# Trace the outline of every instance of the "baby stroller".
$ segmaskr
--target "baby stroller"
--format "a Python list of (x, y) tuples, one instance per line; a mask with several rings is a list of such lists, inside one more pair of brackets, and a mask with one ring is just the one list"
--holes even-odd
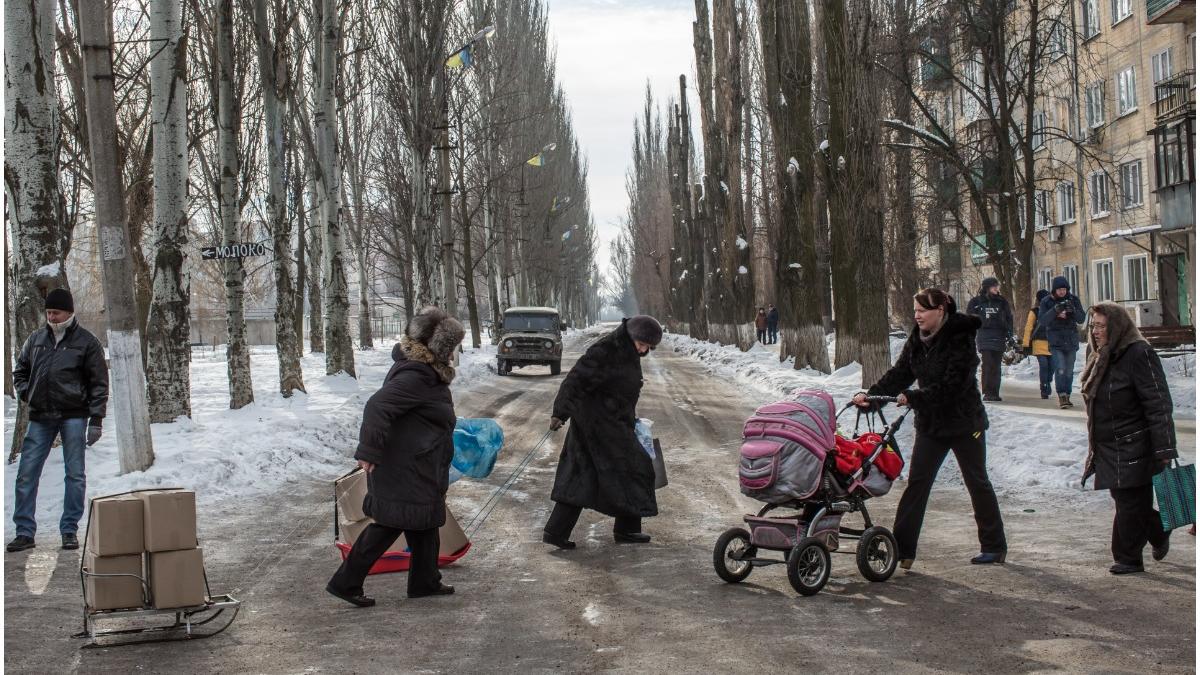
[[(874, 406), (870, 412), (857, 411), (853, 440), (837, 436), (837, 419), (852, 403), (837, 411), (829, 394), (819, 391), (800, 391), (787, 400), (760, 407), (745, 424), (738, 473), (743, 493), (766, 504), (755, 514), (743, 518), (749, 529), (737, 527), (725, 531), (716, 542), (712, 559), (717, 575), (729, 584), (744, 581), (755, 567), (785, 563), (790, 584), (802, 595), (814, 595), (822, 589), (830, 575), (830, 551), (838, 551), (840, 536), (857, 538), (856, 559), (861, 574), (870, 581), (881, 582), (892, 577), (898, 562), (897, 544), (890, 529), (872, 523), (865, 503), (871, 498), (886, 494), (903, 467), (903, 459), (896, 450), (895, 436), (909, 410), (888, 424), (880, 404), (897, 401), (892, 397), (867, 397)], [(841, 525), (843, 514), (861, 513), (865, 527), (860, 530)], [(784, 552), (782, 559), (759, 555), (764, 550)], [(777, 509), (795, 510), (793, 514), (767, 516)], [(859, 425), (865, 419), (869, 433), (859, 436)], [(875, 434), (875, 418), (883, 425)]]

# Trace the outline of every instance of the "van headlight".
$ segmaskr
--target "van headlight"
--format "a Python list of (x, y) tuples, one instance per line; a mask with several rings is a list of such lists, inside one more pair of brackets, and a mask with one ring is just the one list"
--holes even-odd
[(546, 349), (549, 350), (553, 349), (554, 345), (555, 344), (551, 341), (547, 340), (544, 344)]
[(504, 344), (505, 348), (510, 349), (513, 347), (513, 341), (511, 340), (505, 340), (503, 344)]

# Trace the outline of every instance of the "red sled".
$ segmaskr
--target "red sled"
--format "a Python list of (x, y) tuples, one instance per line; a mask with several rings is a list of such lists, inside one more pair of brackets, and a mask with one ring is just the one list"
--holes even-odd
[[(334, 542), (343, 560), (347, 559), (353, 543), (372, 520), (361, 512), (362, 497), (366, 494), (365, 474), (359, 468), (337, 479), (334, 484)], [(439, 530), (440, 543), (438, 561), (439, 568), (449, 565), (464, 557), (471, 547), (471, 543), (453, 515), (447, 507), (446, 522)], [(388, 551), (373, 565), (368, 575), (409, 571), (411, 555), (402, 534)]]

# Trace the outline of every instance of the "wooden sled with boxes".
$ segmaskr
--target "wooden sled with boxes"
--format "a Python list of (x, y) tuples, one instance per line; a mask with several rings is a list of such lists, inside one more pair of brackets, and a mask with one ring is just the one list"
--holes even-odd
[[(209, 589), (197, 536), (195, 493), (186, 489), (169, 488), (136, 491), (91, 499), (85, 534), (85, 549), (79, 570), (84, 600), (84, 630), (73, 637), (88, 639), (83, 648), (119, 646), (210, 637), (224, 631), (236, 618), (241, 602), (228, 595), (213, 595)], [(150, 617), (175, 615), (171, 625), (137, 625)], [(119, 627), (100, 629), (96, 624), (102, 620), (117, 622)]]
[[(363, 511), (363, 501), (367, 493), (367, 474), (359, 467), (334, 481), (334, 542), (344, 561), (361, 532), (373, 521)], [(445, 567), (465, 556), (471, 545), (464, 531), (447, 507), (446, 522), (439, 530), (439, 544), (438, 567)], [(369, 575), (406, 571), (410, 568), (411, 556), (405, 538), (402, 534), (381, 558), (370, 568)]]

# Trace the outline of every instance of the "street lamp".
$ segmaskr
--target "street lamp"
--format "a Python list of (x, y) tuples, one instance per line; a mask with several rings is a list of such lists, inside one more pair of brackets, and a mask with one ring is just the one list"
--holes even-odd
[(461, 46), (446, 57), (438, 79), (441, 109), (441, 121), (439, 127), (439, 194), (441, 198), (440, 228), (442, 237), (444, 304), (445, 310), (452, 315), (457, 314), (456, 277), (454, 270), (454, 239), (450, 217), (452, 189), (450, 185), (449, 153), (451, 149), (449, 136), (448, 93), (447, 68), (469, 67), (474, 61), (473, 49), (484, 40), (494, 35), (496, 31), (494, 24), (477, 32)]

